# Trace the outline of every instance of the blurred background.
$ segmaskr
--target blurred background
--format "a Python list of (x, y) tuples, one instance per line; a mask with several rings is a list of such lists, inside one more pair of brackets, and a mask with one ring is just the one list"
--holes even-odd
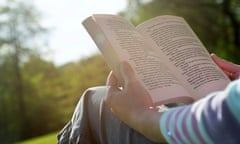
[(166, 14), (176, 15), (184, 17), (202, 41), (211, 54), (213, 52), (221, 57), (234, 62), (240, 64), (240, 0), (193, 0), (189, 1), (183, 0), (117, 0), (113, 1), (107, 0), (88, 0), (84, 1), (76, 0), (1, 0), (0, 3), (0, 144), (17, 143), (38, 143), (32, 140), (41, 139), (46, 141), (42, 143), (56, 143), (56, 135), (70, 119), (74, 109), (83, 91), (89, 87), (100, 85), (104, 84), (109, 70), (92, 40), (81, 24), (84, 19), (92, 14), (97, 13), (119, 14), (129, 20), (135, 25), (156, 16)]

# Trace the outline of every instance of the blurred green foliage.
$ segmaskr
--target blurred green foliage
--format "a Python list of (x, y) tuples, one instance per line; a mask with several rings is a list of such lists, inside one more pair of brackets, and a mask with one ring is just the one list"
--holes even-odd
[(57, 142), (57, 138), (56, 140), (57, 134), (58, 133), (51, 133), (43, 136), (41, 136), (31, 139), (17, 143), (15, 144), (56, 144)]
[[(17, 102), (11, 92), (12, 87), (11, 85), (14, 81), (9, 81), (9, 76), (11, 79), (11, 75), (1, 77), (1, 81), (0, 86), (1, 90), (0, 101), (0, 113), (1, 117), (0, 122), (1, 127), (0, 132), (0, 142), (2, 143), (14, 140), (13, 137), (16, 137), (15, 140), (21, 139), (20, 135), (25, 138), (33, 137), (55, 131), (59, 131), (70, 119), (74, 109), (82, 93), (89, 87), (104, 85), (109, 70), (101, 55), (97, 54), (87, 58), (81, 60), (81, 61), (74, 63), (69, 63), (63, 66), (57, 67), (52, 63), (44, 60), (39, 57), (33, 56), (25, 63), (21, 66), (21, 70), (23, 77), (24, 103), (26, 111), (26, 124), (23, 128), (28, 132), (20, 134), (18, 130), (19, 124), (18, 119), (16, 116)], [(9, 83), (9, 86), (4, 84)], [(0, 71), (2, 73), (6, 72)], [(5, 141), (2, 139), (5, 138)]]
[(56, 67), (52, 62), (42, 59), (41, 48), (45, 47), (45, 40), (48, 35), (48, 29), (42, 27), (39, 23), (40, 17), (39, 13), (30, 1), (7, 0), (5, 4), (0, 6), (0, 118), (0, 144), (6, 144), (32, 137), (45, 134), (53, 131), (60, 130), (71, 117), (75, 106), (79, 99), (81, 93), (87, 88), (92, 86), (105, 84), (105, 80), (109, 71), (101, 56), (98, 54), (92, 56), (75, 63), (69, 63), (65, 65)]

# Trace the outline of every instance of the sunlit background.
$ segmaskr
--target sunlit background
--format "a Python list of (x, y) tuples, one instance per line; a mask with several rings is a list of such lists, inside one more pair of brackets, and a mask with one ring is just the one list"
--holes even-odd
[(41, 11), (43, 17), (41, 22), (45, 27), (52, 28), (51, 37), (49, 37), (49, 47), (52, 51), (52, 55), (50, 55), (50, 60), (53, 60), (57, 65), (61, 65), (72, 61), (76, 61), (83, 57), (85, 57), (97, 52), (98, 51), (93, 42), (87, 33), (84, 29), (81, 23), (84, 19), (92, 14), (97, 13), (106, 13), (115, 14), (125, 9), (127, 4), (127, 0), (117, 0), (115, 1), (105, 0), (57, 0), (59, 1), (53, 0), (35, 0), (35, 4), (37, 8)]
[(19, 143), (41, 143), (43, 144), (56, 143), (56, 135), (70, 119), (74, 109), (81, 95), (88, 87), (104, 85), (109, 70), (102, 58), (97, 48), (90, 37), (84, 29), (81, 23), (84, 19), (92, 14), (97, 13), (118, 14), (124, 17), (136, 25), (146, 20), (159, 15), (167, 14), (178, 15), (184, 17), (199, 37), (209, 51), (215, 53), (221, 57), (234, 62), (240, 64), (240, 0), (197, 0), (193, 1), (179, 0), (84, 0), (1, 0), (0, 3), (0, 144)]

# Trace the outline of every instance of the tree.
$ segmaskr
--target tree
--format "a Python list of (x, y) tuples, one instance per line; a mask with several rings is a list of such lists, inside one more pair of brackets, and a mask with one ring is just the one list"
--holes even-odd
[(61, 76), (56, 66), (51, 62), (44, 60), (40, 56), (33, 55), (29, 59), (22, 67), (23, 80), (24, 84), (23, 84), (25, 92), (24, 96), (25, 108), (27, 109), (26, 114), (27, 119), (26, 120), (27, 125), (25, 127), (28, 132), (24, 135), (27, 137), (33, 137), (45, 134), (54, 131), (56, 131), (63, 122), (61, 121), (62, 115), (60, 115), (62, 109), (61, 108), (58, 103), (58, 98), (61, 93), (56, 92), (62, 88), (58, 88), (62, 85), (60, 80)]
[[(7, 99), (11, 99), (9, 105), (17, 105), (17, 106), (14, 112), (17, 118), (19, 117), (19, 134), (20, 132), (23, 138), (26, 133), (26, 130), (24, 126), (27, 125), (26, 111), (25, 107), (24, 96), (23, 81), (22, 77), (21, 66), (24, 60), (28, 59), (29, 55), (36, 52), (36, 50), (32, 50), (44, 43), (38, 43), (41, 41), (41, 37), (48, 31), (39, 25), (39, 16), (40, 16), (38, 12), (29, 1), (7, 0), (0, 8), (0, 53), (1, 57), (0, 62), (1, 66), (5, 65), (4, 69), (11, 69), (10, 73), (6, 73), (7, 78), (3, 79), (6, 83), (8, 77), (12, 80), (9, 84), (8, 92), (6, 93)], [(17, 128), (11, 128), (6, 128), (10, 135), (13, 131), (18, 131)], [(36, 38), (39, 38), (37, 43)], [(1, 86), (2, 87), (4, 86), (4, 82)], [(14, 113), (8, 114), (10, 115)]]
[(233, 36), (233, 43), (236, 47), (240, 47), (240, 17), (239, 19), (240, 12), (239, 14), (238, 10), (240, 7), (240, 1), (230, 0), (223, 0), (220, 4), (223, 14), (227, 16), (225, 17), (228, 17), (228, 19), (233, 30), (232, 34)]

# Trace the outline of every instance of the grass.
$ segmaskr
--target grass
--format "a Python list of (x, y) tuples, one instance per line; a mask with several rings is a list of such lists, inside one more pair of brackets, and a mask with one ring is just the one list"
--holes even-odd
[(20, 142), (16, 144), (57, 144), (57, 133), (52, 133), (42, 136), (31, 139), (21, 142)]

